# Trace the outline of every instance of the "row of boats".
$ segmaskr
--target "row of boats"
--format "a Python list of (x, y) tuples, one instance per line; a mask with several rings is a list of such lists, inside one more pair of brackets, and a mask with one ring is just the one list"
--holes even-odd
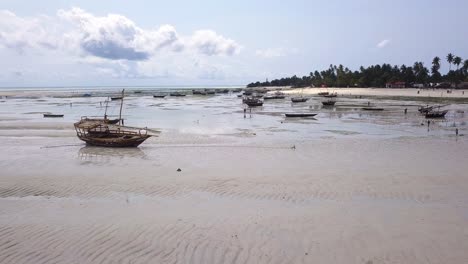
[[(263, 106), (264, 100), (279, 99), (285, 99), (286, 95), (279, 91), (274, 92), (276, 93), (265, 95), (261, 93), (246, 93), (238, 95), (238, 97), (241, 97), (244, 103), (250, 107)], [(338, 96), (336, 93), (331, 94), (327, 93), (325, 94), (318, 94), (321, 96), (329, 99), (321, 102), (325, 106), (332, 106), (337, 102), (331, 99)], [(303, 97), (302, 95), (297, 97), (291, 97), (291, 103), (301, 103), (306, 102), (310, 99), (307, 97)]]
[[(230, 92), (240, 92), (243, 90), (239, 88), (240, 89), (194, 89), (191, 91), (193, 95), (207, 95), (222, 94), (226, 94)], [(183, 97), (187, 95), (187, 92), (173, 91), (174, 92), (166, 93), (159, 93), (153, 94), (154, 99), (155, 98), (164, 98), (168, 96), (175, 97)], [(111, 100), (121, 100), (123, 96), (114, 96), (116, 97), (111, 97)], [(141, 91), (134, 91), (134, 93), (141, 93)]]

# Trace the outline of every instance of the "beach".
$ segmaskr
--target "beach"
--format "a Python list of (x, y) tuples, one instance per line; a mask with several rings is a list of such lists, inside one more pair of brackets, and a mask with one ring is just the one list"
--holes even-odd
[[(285, 90), (288, 96), (303, 94), (311, 97), (306, 103), (292, 104), (289, 98), (265, 101), (264, 106), (246, 110), (236, 93), (158, 99), (152, 97), (153, 89), (142, 88), (138, 95), (127, 89), (128, 97), (124, 101), (125, 125), (151, 128), (160, 131), (137, 148), (116, 149), (87, 146), (76, 137), (73, 125), (82, 116), (102, 116), (105, 110), (103, 103), (107, 95), (118, 94), (119, 89), (78, 89), (57, 92), (51, 89), (1, 91), (0, 96), (0, 140), (2, 147), (0, 159), (0, 263), (366, 263), (464, 263), (468, 261), (468, 112), (468, 95), (457, 89), (450, 94), (442, 90), (390, 89), (371, 89), (313, 88)], [(449, 111), (444, 119), (427, 119), (417, 111), (418, 107), (436, 103)], [(316, 95), (320, 91), (337, 92), (336, 105), (330, 108), (321, 106), (323, 98)], [(317, 113), (314, 118), (290, 119), (283, 115), (290, 112)], [(118, 114), (119, 102), (110, 102), (108, 115)], [(63, 118), (43, 119), (43, 113), (65, 114)], [(380, 107), (385, 111), (363, 111), (365, 106)], [(91, 92), (91, 97), (79, 96)]]

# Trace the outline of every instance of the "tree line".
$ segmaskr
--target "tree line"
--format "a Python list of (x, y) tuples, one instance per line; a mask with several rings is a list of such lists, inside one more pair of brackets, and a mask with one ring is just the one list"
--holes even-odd
[(289, 77), (262, 82), (254, 82), (247, 85), (247, 87), (274, 86), (281, 86), (304, 87), (312, 86), (317, 87), (386, 87), (396, 83), (405, 87), (413, 87), (418, 86), (447, 88), (455, 85), (455, 87), (463, 81), (468, 81), (468, 60), (463, 61), (461, 57), (449, 53), (446, 57), (449, 67), (449, 71), (445, 74), (440, 74), (441, 60), (439, 57), (434, 57), (430, 69), (424, 66), (423, 62), (416, 62), (411, 66), (402, 65), (400, 66), (387, 64), (377, 65), (373, 65), (366, 68), (361, 66), (358, 71), (353, 71), (342, 65), (330, 65), (328, 69), (319, 72), (317, 70), (301, 78), (296, 76)]

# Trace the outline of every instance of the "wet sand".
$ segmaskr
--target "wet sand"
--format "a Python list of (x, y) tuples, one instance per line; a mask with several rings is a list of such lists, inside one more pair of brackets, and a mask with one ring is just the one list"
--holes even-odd
[[(55, 99), (46, 97), (45, 102), (9, 101), (0, 106), (1, 173), (0, 180), (0, 263), (465, 263), (468, 259), (468, 147), (467, 130), (466, 104), (457, 102), (451, 106), (446, 120), (433, 120), (428, 132), (424, 119), (417, 114), (416, 107), (426, 101), (373, 99), (372, 104), (385, 106), (383, 113), (364, 113), (359, 109), (368, 99), (340, 98), (335, 109), (321, 109), (320, 98), (314, 98), (304, 105), (293, 105), (285, 100), (269, 102), (262, 108), (254, 109), (252, 117), (243, 118), (242, 105), (234, 95), (222, 95), (205, 98), (164, 99), (157, 107), (149, 107), (156, 102), (150, 98), (132, 98), (126, 110), (129, 125), (148, 124), (163, 131), (158, 138), (151, 138), (138, 149), (107, 149), (83, 146), (74, 135), (70, 122), (80, 114), (94, 109), (97, 101), (92, 98), (73, 101), (77, 106), (58, 105)], [(318, 118), (307, 120), (289, 120), (281, 115), (290, 110), (319, 112)], [(66, 112), (65, 119), (45, 120), (32, 113), (52, 110)], [(410, 109), (406, 116), (401, 112), (402, 106)], [(454, 128), (459, 128), (461, 136), (455, 137)]]

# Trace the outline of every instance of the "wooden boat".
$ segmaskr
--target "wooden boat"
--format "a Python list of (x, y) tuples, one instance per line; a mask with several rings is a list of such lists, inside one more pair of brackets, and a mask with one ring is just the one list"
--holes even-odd
[[(95, 119), (83, 118), (74, 124), (77, 135), (79, 139), (85, 142), (89, 145), (105, 147), (137, 147), (152, 135), (148, 134), (148, 129), (144, 128), (136, 128), (123, 126), (123, 121), (121, 117), (123, 104), (123, 99), (120, 106), (119, 121), (119, 125), (113, 125), (106, 122), (107, 116), (105, 115), (104, 119)], [(124, 89), (122, 92), (122, 100), (124, 96)]]
[(136, 94), (140, 94), (143, 92), (140, 90), (135, 90), (134, 93)]
[(366, 111), (381, 111), (385, 110), (383, 108), (371, 107), (363, 107), (362, 109)]
[(193, 89), (192, 92), (193, 95), (198, 95), (207, 94), (205, 92), (201, 90), (197, 90)]
[(293, 103), (305, 102), (310, 98), (302, 97), (292, 97), (291, 100)]
[(154, 97), (152, 98), (164, 98), (167, 96), (164, 94), (157, 94), (152, 96)]
[(419, 107), (418, 111), (423, 114), (425, 114), (432, 111), (436, 108), (440, 108), (448, 105), (436, 105), (432, 106), (426, 105), (428, 106)]
[(82, 120), (74, 124), (74, 125), (78, 138), (89, 145), (107, 147), (137, 147), (147, 139), (151, 137), (144, 128), (136, 131), (129, 129), (124, 126), (107, 124), (97, 121), (90, 121)]
[(187, 96), (186, 95), (186, 94), (178, 92), (174, 92), (170, 93), (170, 96), (179, 97)]
[(313, 117), (317, 115), (318, 114), (312, 113), (286, 113), (285, 116), (288, 117)]
[(444, 118), (448, 111), (449, 110), (442, 110), (444, 111), (436, 110), (432, 110), (434, 111), (430, 111), (425, 114), (425, 117), (428, 118)]
[(60, 118), (65, 116), (62, 114), (53, 114), (47, 113), (49, 114), (43, 114), (43, 117), (46, 118)]
[(111, 97), (111, 100), (121, 100), (124, 98), (120, 96), (117, 97)]
[(214, 93), (229, 93), (229, 89), (218, 89), (214, 91), (216, 92)]
[(338, 96), (336, 95), (338, 94), (335, 93), (331, 94), (323, 95), (323, 97), (328, 98), (333, 98)]
[(251, 97), (247, 98), (245, 98), (243, 99), (243, 103), (247, 104), (250, 107), (261, 106), (263, 105), (263, 101), (259, 99)]
[(336, 102), (337, 101), (328, 100), (326, 101), (322, 101), (322, 105), (325, 106), (334, 106)]
[(207, 95), (211, 95), (215, 94), (215, 91), (213, 90), (205, 90), (205, 91)]
[(81, 96), (84, 97), (90, 97), (93, 95), (90, 93), (85, 93)]
[(329, 92), (319, 92), (318, 95), (321, 96), (329, 95)]

